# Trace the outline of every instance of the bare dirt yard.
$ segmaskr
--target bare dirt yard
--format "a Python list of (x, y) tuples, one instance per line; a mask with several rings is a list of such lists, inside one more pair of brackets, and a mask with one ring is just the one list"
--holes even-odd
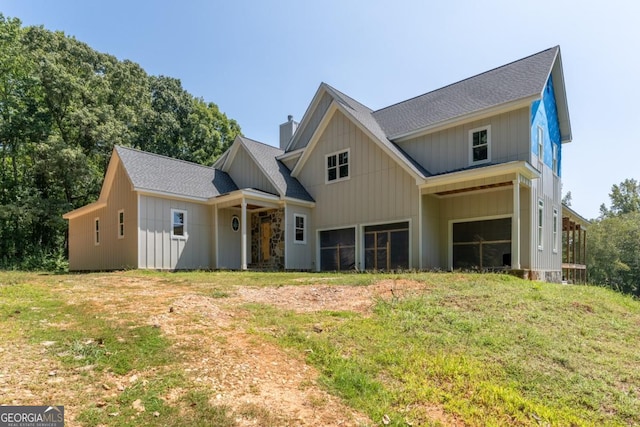
[[(260, 303), (301, 312), (320, 310), (352, 310), (366, 315), (377, 298), (389, 298), (426, 286), (422, 283), (407, 281), (382, 281), (370, 286), (339, 286), (326, 282), (315, 283), (306, 279), (305, 286), (260, 287), (244, 286), (231, 287), (229, 293), (217, 297), (205, 296), (201, 291), (208, 284), (166, 283), (161, 278), (112, 273), (86, 276), (63, 276), (53, 290), (61, 294), (68, 304), (89, 305), (96, 315), (115, 323), (133, 321), (159, 328), (170, 341), (183, 371), (192, 382), (211, 390), (212, 404), (228, 406), (235, 415), (249, 411), (267, 413), (270, 425), (315, 426), (354, 426), (379, 424), (343, 404), (340, 399), (328, 393), (317, 384), (318, 373), (299, 356), (282, 349), (248, 330), (247, 313), (242, 307), (245, 303)], [(3, 404), (41, 404), (46, 401), (65, 402), (66, 420), (68, 426), (80, 425), (76, 418), (83, 409), (80, 405), (90, 399), (99, 407), (137, 382), (150, 380), (154, 375), (154, 370), (132, 372), (122, 375), (101, 371), (92, 372), (93, 384), (88, 386), (79, 380), (83, 369), (66, 367), (47, 353), (48, 341), (32, 346), (15, 337), (15, 341), (0, 345), (0, 393)], [(187, 390), (175, 386), (163, 399), (170, 404), (179, 400)], [(260, 425), (260, 418), (239, 416), (234, 420), (238, 426)]]

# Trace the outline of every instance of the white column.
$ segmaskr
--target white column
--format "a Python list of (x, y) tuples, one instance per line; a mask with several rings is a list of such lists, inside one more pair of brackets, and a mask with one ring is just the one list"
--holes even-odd
[(218, 212), (218, 207), (216, 204), (214, 207), (214, 246), (215, 256), (214, 261), (215, 265), (213, 267), (217, 269), (218, 267), (219, 269), (219, 235)]
[(247, 211), (247, 203), (243, 198), (241, 205), (241, 270), (247, 270), (247, 228), (246, 224), (247, 214), (246, 209)]
[(521, 214), (520, 209), (520, 177), (519, 173), (514, 181), (513, 179), (513, 207), (512, 230), (512, 243), (511, 266), (512, 269), (521, 269), (520, 250), (520, 218)]

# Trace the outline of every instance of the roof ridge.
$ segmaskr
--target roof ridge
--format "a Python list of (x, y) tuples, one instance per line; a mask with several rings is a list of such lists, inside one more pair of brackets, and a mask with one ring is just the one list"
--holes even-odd
[(327, 83), (323, 82), (324, 86), (325, 85), (337, 95), (341, 97), (345, 97), (354, 102), (358, 104), (368, 110), (369, 113), (373, 113), (375, 111), (369, 107), (356, 99), (334, 87)]
[(262, 145), (268, 148), (274, 149), (275, 150), (284, 152), (284, 150), (282, 150), (279, 148), (269, 144), (259, 141), (243, 136), (239, 136), (244, 140), (251, 141), (251, 142)]
[(137, 148), (124, 146), (115, 144), (113, 148), (126, 149), (124, 150), (134, 151), (143, 154), (156, 157), (161, 158), (172, 161), (179, 162), (187, 164), (191, 166), (195, 166), (212, 170), (219, 170), (212, 166), (208, 166), (204, 165), (194, 162), (176, 158), (156, 153), (145, 151)]
[(403, 100), (379, 109), (371, 112), (374, 114), (424, 96), (447, 88), (484, 75), (509, 66), (549, 51), (555, 49), (559, 49), (559, 45), (557, 45), (527, 56), (493, 68), (458, 81), (435, 89), (413, 97)]

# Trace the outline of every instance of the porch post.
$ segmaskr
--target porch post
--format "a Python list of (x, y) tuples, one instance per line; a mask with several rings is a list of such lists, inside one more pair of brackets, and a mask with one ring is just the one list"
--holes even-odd
[(247, 201), (243, 198), (241, 205), (241, 270), (247, 270), (247, 255), (246, 251), (247, 247), (247, 228), (246, 224), (247, 214)]
[(513, 207), (512, 230), (512, 245), (511, 268), (514, 269), (521, 269), (520, 250), (520, 218), (521, 214), (520, 209), (520, 175), (519, 173), (513, 181)]

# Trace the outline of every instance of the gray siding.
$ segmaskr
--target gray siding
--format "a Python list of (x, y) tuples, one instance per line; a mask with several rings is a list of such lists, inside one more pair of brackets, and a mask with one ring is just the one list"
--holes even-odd
[[(138, 263), (140, 268), (155, 269), (206, 269), (211, 268), (211, 242), (212, 210), (210, 206), (200, 204), (142, 195), (139, 196), (139, 208), (140, 216), (138, 237), (139, 251)], [(171, 238), (171, 209), (179, 209), (187, 211), (187, 239)]]
[(530, 152), (529, 135), (530, 125), (528, 108), (522, 108), (514, 111), (453, 127), (398, 143), (401, 148), (433, 174), (437, 174), (469, 167), (469, 130), (488, 125), (491, 125), (491, 163), (500, 163), (518, 160), (530, 161)]
[(264, 191), (273, 194), (278, 194), (277, 190), (271, 183), (267, 177), (256, 164), (241, 144), (238, 150), (229, 169), (228, 173), (239, 188), (252, 188)]
[[(69, 268), (74, 271), (124, 269), (137, 267), (137, 225), (137, 198), (136, 193), (132, 191), (130, 182), (120, 163), (118, 164), (113, 183), (107, 198), (107, 206), (69, 221)], [(118, 238), (118, 213), (120, 209), (124, 210), (124, 238)], [(95, 217), (100, 219), (100, 244), (95, 246)]]
[[(311, 237), (316, 233), (312, 233), (312, 209), (294, 205), (288, 204), (285, 210), (285, 221), (286, 225), (285, 234), (285, 250), (286, 254), (285, 269), (302, 270), (309, 270), (314, 268), (314, 263), (313, 250), (316, 239)], [(300, 214), (306, 216), (306, 243), (295, 242), (295, 214)]]
[[(543, 168), (542, 178), (533, 182), (530, 196), (531, 210), (529, 213), (531, 228), (529, 235), (531, 244), (531, 269), (543, 272), (550, 271), (557, 271), (561, 270), (562, 259), (561, 255), (562, 248), (561, 231), (562, 227), (561, 188), (560, 178), (554, 175), (550, 168), (545, 165)], [(538, 228), (538, 201), (542, 199), (544, 203), (543, 214), (543, 240), (542, 249), (539, 249)], [(558, 212), (558, 234), (557, 251), (553, 252), (553, 213), (554, 207)]]
[(288, 151), (292, 151), (301, 148), (306, 147), (313, 134), (326, 112), (333, 99), (328, 93), (325, 93), (319, 101), (318, 105), (309, 118), (309, 121), (303, 129), (298, 128), (296, 132), (301, 134), (295, 136), (296, 140), (296, 144)]
[[(316, 202), (313, 214), (313, 225), (315, 230), (388, 222), (411, 221), (411, 266), (418, 268), (418, 229), (419, 195), (415, 180), (342, 113), (337, 110), (318, 141), (298, 177)], [(349, 162), (349, 180), (325, 184), (326, 155), (345, 149), (350, 149)]]
[(286, 159), (281, 161), (291, 172), (295, 166), (300, 157), (301, 154)]
[[(231, 225), (232, 218), (235, 214), (241, 220), (241, 209), (231, 208), (227, 209), (218, 209), (218, 264), (216, 267), (222, 269), (241, 269), (241, 225), (237, 232), (233, 231)], [(251, 227), (247, 225), (247, 257), (248, 263), (251, 263), (251, 235), (250, 231)], [(248, 222), (251, 214), (247, 213)]]

